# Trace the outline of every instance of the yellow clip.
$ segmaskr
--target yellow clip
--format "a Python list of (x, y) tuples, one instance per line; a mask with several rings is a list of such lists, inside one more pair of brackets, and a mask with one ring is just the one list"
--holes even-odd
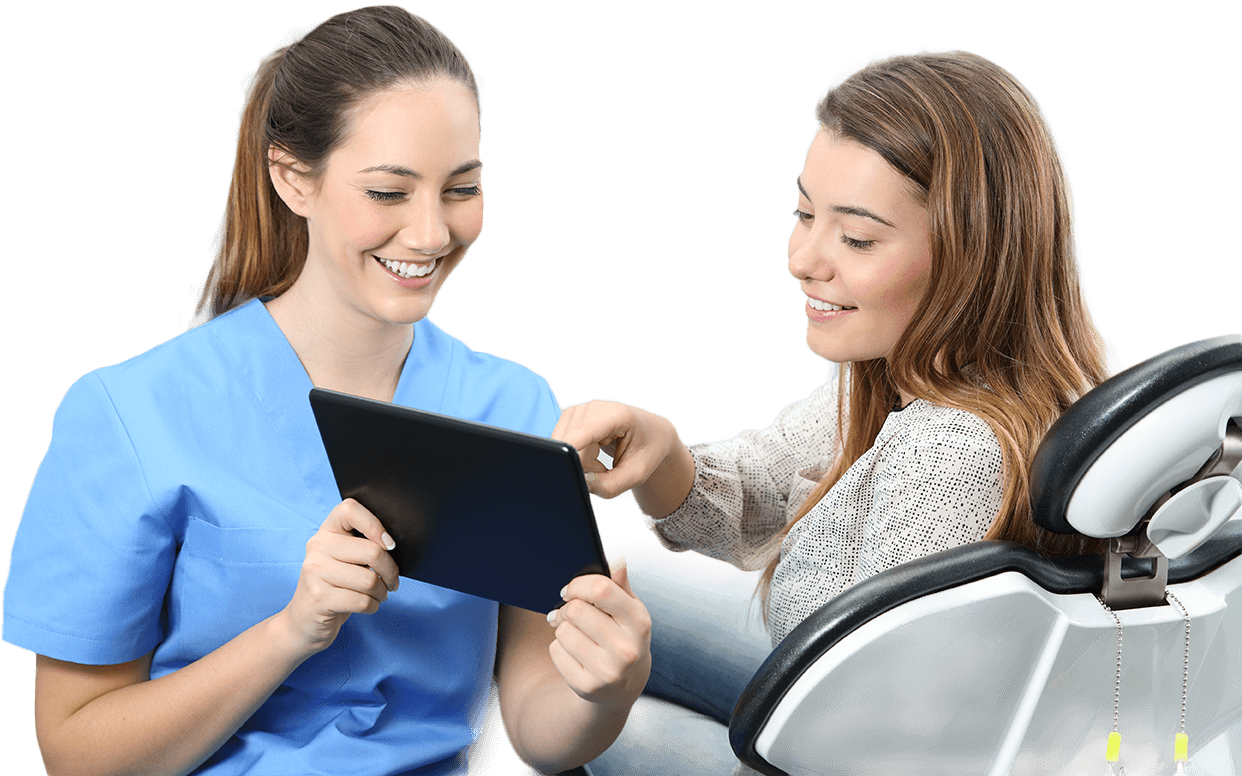
[(1178, 733), (1175, 738), (1175, 761), (1181, 761), (1183, 762), (1188, 760), (1188, 736), (1184, 733)]
[(1119, 732), (1114, 731), (1109, 734), (1106, 755), (1106, 760), (1110, 762), (1118, 762), (1121, 742)]

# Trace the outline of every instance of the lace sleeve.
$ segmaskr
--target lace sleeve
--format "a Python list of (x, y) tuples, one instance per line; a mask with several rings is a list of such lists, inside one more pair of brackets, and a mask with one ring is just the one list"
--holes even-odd
[(772, 426), (763, 431), (748, 431), (733, 440), (691, 447), (695, 463), (695, 482), (685, 502), (668, 517), (650, 522), (657, 535), (666, 546), (677, 551), (692, 549), (745, 569), (761, 568), (768, 558), (768, 541), (786, 525), (791, 504), (791, 492), (798, 493), (799, 470), (824, 463), (831, 456), (837, 429), (837, 386), (834, 380), (805, 399), (784, 409)]

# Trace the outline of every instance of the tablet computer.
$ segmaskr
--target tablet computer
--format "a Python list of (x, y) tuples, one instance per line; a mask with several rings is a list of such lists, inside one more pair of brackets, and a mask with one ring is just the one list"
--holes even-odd
[(592, 573), (609, 574), (578, 453), (570, 445), (550, 439), (318, 388), (310, 391), (310, 401), (342, 499), (352, 497), (376, 515), (397, 544), (392, 553), (402, 576), (541, 613), (561, 605), (560, 590), (575, 576)]

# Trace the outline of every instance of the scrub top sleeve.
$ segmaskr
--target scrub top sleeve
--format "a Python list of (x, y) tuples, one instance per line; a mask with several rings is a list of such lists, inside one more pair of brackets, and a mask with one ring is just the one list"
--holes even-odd
[(535, 399), (532, 403), (530, 426), (528, 433), (537, 434), (545, 437), (550, 436), (560, 416), (560, 410), (559, 405), (549, 385), (542, 378), (538, 378), (538, 382)]
[(151, 495), (134, 444), (100, 377), (94, 372), (73, 384), (55, 415), (51, 445), (38, 470), (16, 535), (4, 603), (3, 639), (42, 655), (83, 664), (113, 664), (135, 659), (153, 650), (163, 637), (161, 613), (175, 555), (175, 536)]

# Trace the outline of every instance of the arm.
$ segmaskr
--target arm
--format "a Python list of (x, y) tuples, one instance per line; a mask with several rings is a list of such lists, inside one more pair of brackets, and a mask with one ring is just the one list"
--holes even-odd
[[(150, 655), (118, 665), (91, 666), (38, 657), (36, 679), (36, 731), (49, 775), (64, 774), (186, 774), (215, 753), (302, 661), (331, 644), (344, 621), (353, 613), (372, 613), (397, 585), (397, 567), (384, 548), (392, 545), (377, 518), (356, 502), (348, 499), (333, 510), (310, 542), (294, 596), (284, 610), (255, 625), (205, 657), (173, 673), (154, 680), (149, 679)], [(364, 537), (351, 534), (356, 528)]]
[[(689, 450), (681, 441), (673, 425), (664, 418), (634, 407), (612, 402), (594, 401), (587, 404), (568, 408), (561, 415), (551, 436), (574, 446), (579, 452), (591, 491), (597, 495), (611, 499), (630, 489), (644, 514), (661, 519), (676, 510), (690, 492), (695, 476), (694, 462)], [(601, 449), (613, 457), (613, 467), (610, 471), (597, 459)]]
[[(579, 448), (585, 470), (596, 474), (591, 491), (609, 498), (631, 487), (644, 513), (656, 519), (652, 525), (665, 545), (674, 550), (693, 549), (743, 568), (757, 568), (767, 560), (768, 540), (785, 526), (791, 507), (790, 498), (801, 468), (827, 460), (833, 453), (836, 436), (837, 396), (835, 383), (829, 383), (804, 400), (784, 409), (772, 426), (763, 431), (748, 431), (733, 440), (686, 449), (667, 420), (635, 408), (603, 401), (566, 409), (553, 435)], [(614, 455), (614, 467), (610, 473), (595, 457), (601, 448)]]
[(277, 647), (286, 642), (273, 619), (256, 625), (204, 658), (172, 674), (151, 682), (148, 675), (152, 654), (124, 664), (98, 666), (84, 665), (38, 656), (36, 665), (35, 706), (36, 732), (49, 775), (126, 773), (185, 774), (197, 767), (229, 738), (301, 661), (293, 651)]
[(625, 568), (614, 572), (612, 580), (599, 575), (579, 576), (565, 588), (566, 604), (549, 617), (505, 606), (501, 611), (496, 671), (502, 717), (515, 750), (525, 761), (546, 772), (556, 772), (588, 762), (607, 749), (621, 731), (632, 705), (642, 691), (650, 671), (650, 619), (645, 607), (630, 591)]

